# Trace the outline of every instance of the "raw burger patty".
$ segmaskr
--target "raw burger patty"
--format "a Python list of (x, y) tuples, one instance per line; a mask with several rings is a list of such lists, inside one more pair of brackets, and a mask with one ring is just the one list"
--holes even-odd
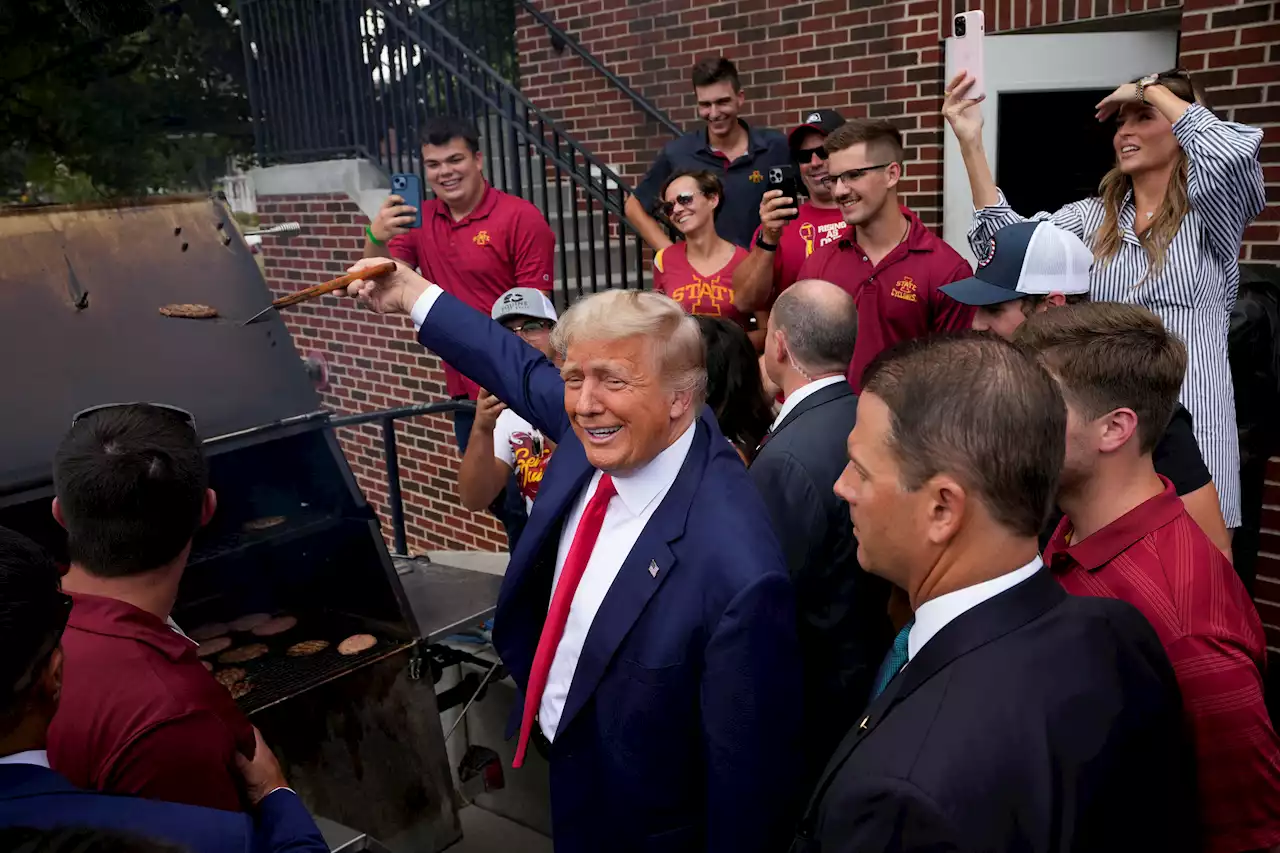
[(213, 318), (218, 316), (218, 311), (209, 305), (184, 303), (162, 306), (159, 310), (162, 315), (170, 317), (201, 319)]
[(254, 660), (266, 654), (268, 650), (266, 644), (254, 643), (225, 652), (219, 656), (218, 661), (224, 664), (237, 664)]
[(340, 643), (338, 647), (338, 652), (343, 655), (354, 655), (365, 651), (371, 648), (377, 643), (377, 639), (373, 636), (368, 634), (358, 634), (347, 638)]
[(256, 627), (252, 628), (251, 631), (254, 635), (262, 637), (269, 637), (278, 635), (286, 632), (294, 628), (298, 620), (294, 617), (285, 615), (273, 618)]
[(232, 698), (237, 699), (241, 698), (252, 690), (252, 685), (248, 682), (238, 682), (229, 686), (228, 689)]
[(209, 657), (224, 651), (232, 646), (232, 640), (228, 637), (219, 637), (200, 643), (197, 652), (198, 657), (202, 658)]
[(214, 675), (215, 679), (225, 687), (229, 687), (237, 682), (244, 680), (248, 674), (244, 669), (237, 667), (230, 667), (217, 671)]
[(286, 652), (287, 656), (296, 657), (308, 656), (324, 650), (331, 644), (327, 641), (323, 640), (310, 640), (297, 643), (289, 648)]
[(230, 622), (229, 625), (232, 630), (240, 632), (250, 631), (255, 628), (268, 622), (271, 618), (270, 614), (262, 613), (252, 613), (240, 617)]
[(230, 630), (229, 626), (223, 623), (211, 623), (201, 626), (189, 632), (188, 636), (197, 642), (202, 643), (212, 639), (226, 635)]

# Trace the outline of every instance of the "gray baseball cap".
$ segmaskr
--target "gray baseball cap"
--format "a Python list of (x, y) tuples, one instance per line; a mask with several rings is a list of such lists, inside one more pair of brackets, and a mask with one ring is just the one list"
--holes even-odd
[(553, 304), (543, 291), (527, 287), (518, 287), (506, 291), (493, 305), (491, 315), (494, 320), (499, 322), (514, 317), (523, 317), (547, 320), (554, 323), (559, 320)]

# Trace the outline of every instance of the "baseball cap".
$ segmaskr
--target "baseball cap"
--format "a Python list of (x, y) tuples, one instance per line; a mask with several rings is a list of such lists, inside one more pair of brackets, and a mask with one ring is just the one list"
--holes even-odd
[(543, 291), (527, 287), (517, 287), (507, 291), (494, 303), (491, 314), (493, 320), (500, 321), (513, 317), (524, 317), (548, 320), (554, 323), (558, 321), (557, 313), (551, 301)]
[(990, 240), (985, 253), (979, 260), (974, 276), (940, 287), (941, 291), (962, 304), (977, 306), (994, 305), (1032, 295), (1046, 295), (1050, 293), (1084, 294), (1089, 292), (1089, 272), (1094, 256), (1080, 238), (1048, 222), (1039, 221), (1012, 224), (1000, 229)]
[(825, 136), (846, 123), (844, 117), (835, 110), (825, 109), (811, 110), (804, 114), (803, 123), (795, 127), (788, 135), (788, 145), (794, 149), (797, 135), (806, 130), (818, 132)]

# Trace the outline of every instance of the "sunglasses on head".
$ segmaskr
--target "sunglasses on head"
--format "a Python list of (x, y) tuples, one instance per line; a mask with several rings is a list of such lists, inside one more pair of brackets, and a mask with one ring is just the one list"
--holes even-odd
[(661, 209), (664, 215), (669, 217), (673, 214), (674, 210), (677, 205), (688, 207), (693, 203), (695, 197), (695, 193), (681, 193), (676, 196), (675, 202), (666, 201), (661, 205)]
[(119, 408), (142, 405), (164, 410), (178, 417), (190, 427), (193, 432), (197, 432), (196, 420), (190, 412), (182, 408), (162, 403), (144, 402), (132, 402), (128, 403), (114, 403), (97, 405), (81, 410), (74, 415), (72, 421), (73, 427), (79, 422), (90, 415), (99, 412)]
[(65, 630), (73, 604), (72, 596), (59, 591), (53, 606), (55, 613), (55, 624), (49, 636), (41, 646), (26, 670), (10, 689), (11, 695), (18, 695), (27, 690), (40, 674), (45, 663), (58, 647)]

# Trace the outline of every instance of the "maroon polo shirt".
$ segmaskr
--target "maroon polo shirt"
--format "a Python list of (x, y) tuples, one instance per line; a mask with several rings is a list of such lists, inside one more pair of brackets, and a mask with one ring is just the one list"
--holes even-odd
[[(550, 292), (554, 273), (555, 236), (540, 212), (532, 203), (487, 186), (477, 209), (456, 222), (446, 205), (436, 198), (422, 202), (422, 226), (392, 239), (388, 245), (390, 256), (418, 268), (423, 276), (469, 306), (488, 315), (500, 295), (515, 287), (529, 287)], [(476, 400), (478, 386), (447, 364), (445, 365), (447, 394)]]
[(170, 628), (164, 621), (129, 604), (113, 599), (73, 593), (73, 606), (62, 642), (64, 661), (61, 700), (47, 738), (50, 766), (81, 788), (235, 811), (246, 810), (234, 757), (237, 751), (252, 756), (255, 740), (252, 726), (227, 692), (202, 665), (196, 655), (196, 644)]
[(797, 279), (822, 279), (840, 286), (853, 296), (858, 313), (858, 335), (847, 378), (857, 394), (861, 392), (861, 376), (866, 366), (883, 350), (899, 342), (935, 333), (971, 328), (975, 309), (958, 303), (940, 291), (939, 287), (973, 275), (970, 266), (957, 252), (923, 225), (913, 212), (903, 206), (902, 211), (910, 223), (906, 239), (875, 266), (850, 235), (815, 251), (800, 268)]

